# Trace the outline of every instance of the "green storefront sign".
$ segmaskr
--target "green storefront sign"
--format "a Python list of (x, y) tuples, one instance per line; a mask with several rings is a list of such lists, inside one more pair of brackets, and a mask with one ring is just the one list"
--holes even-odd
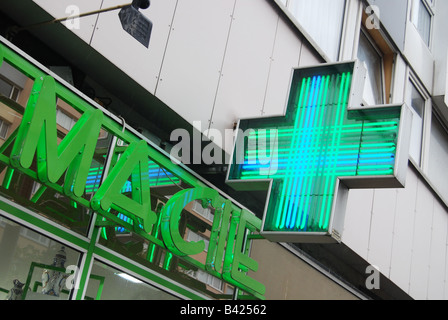
[[(259, 264), (249, 256), (250, 241), (258, 236), (261, 226), (261, 220), (212, 188), (182, 166), (171, 162), (167, 155), (129, 130), (123, 130), (123, 125), (112, 116), (94, 106), (73, 89), (65, 86), (6, 46), (0, 43), (0, 63), (7, 62), (34, 81), (33, 87), (19, 127), (0, 148), (0, 162), (40, 183), (46, 188), (50, 188), (68, 197), (80, 205), (93, 210), (103, 218), (96, 221), (96, 226), (119, 225), (137, 234), (155, 245), (168, 250), (174, 255), (262, 300), (265, 290), (264, 285), (248, 276), (247, 271), (257, 271)], [(205, 206), (212, 206), (215, 212), (210, 237), (210, 242), (205, 263), (195, 260), (192, 256), (204, 251), (204, 241), (192, 242), (186, 241), (179, 231), (179, 224), (184, 206), (197, 199)], [(151, 205), (151, 192), (150, 161), (192, 187), (175, 193), (158, 213), (154, 212)], [(102, 129), (113, 137), (105, 162), (110, 164), (102, 169), (101, 184), (91, 195), (86, 196), (86, 188), (99, 135)], [(62, 99), (82, 115), (65, 137), (58, 143), (56, 116), (56, 99)], [(123, 194), (122, 189), (127, 184), (132, 185), (130, 195)], [(118, 212), (128, 218), (124, 219), (112, 212)], [(7, 148), (11, 150), (9, 154), (4, 154)]]

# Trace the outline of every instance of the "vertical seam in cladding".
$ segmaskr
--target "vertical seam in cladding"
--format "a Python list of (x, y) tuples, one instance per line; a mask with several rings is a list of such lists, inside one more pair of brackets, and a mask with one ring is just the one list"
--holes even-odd
[(421, 182), (417, 177), (417, 181), (415, 195), (414, 209), (413, 212), (414, 216), (412, 230), (412, 236), (411, 251), (411, 255), (409, 271), (408, 286), (407, 293), (410, 294), (411, 287), (410, 284), (411, 284), (412, 272), (413, 268), (412, 267), (414, 259), (414, 253), (415, 235), (416, 221), (417, 203), (419, 186)]
[(232, 10), (232, 12), (230, 18), (230, 22), (225, 45), (221, 63), (218, 78), (216, 89), (211, 112), (209, 120), (208, 129), (209, 131), (211, 128), (211, 126), (215, 109), (218, 94), (220, 86), (222, 75), (222, 73), (224, 65), (228, 47), (231, 32), (234, 18), (235, 11), (237, 0), (234, 0), (234, 4)]
[(427, 275), (426, 294), (426, 299), (428, 300), (429, 291), (430, 283), (431, 263), (431, 255), (433, 240), (432, 242), (433, 236), (432, 238), (433, 230), (434, 219), (435, 201), (436, 201), (433, 196), (432, 199), (432, 210), (431, 223), (430, 232), (429, 237), (430, 235), (429, 250), (428, 269)]
[(367, 259), (365, 260), (369, 261), (370, 245), (371, 234), (372, 228), (372, 223), (374, 212), (374, 205), (375, 201), (376, 191), (374, 188), (373, 191), (371, 206), (370, 212), (369, 227), (368, 239), (367, 248)]
[(278, 30), (280, 22), (280, 16), (278, 15), (277, 23), (275, 32), (274, 37), (274, 39), (272, 47), (270, 59), (268, 72), (265, 89), (262, 106), (260, 114), (263, 116), (265, 108), (265, 104), (267, 95), (267, 91), (268, 91), (271, 73), (273, 61), (273, 58), (275, 50), (278, 33)]
[[(444, 263), (445, 267), (444, 281), (443, 292), (443, 296), (445, 300), (447, 295), (446, 291), (447, 275), (447, 271), (446, 273), (447, 267), (448, 256), (447, 252), (448, 254), (447, 248), (448, 250), (448, 235), (445, 235), (445, 259)], [(446, 228), (444, 229), (448, 230), (448, 219), (447, 221)]]
[(165, 57), (166, 57), (167, 49), (168, 47), (171, 34), (172, 29), (173, 31), (173, 26), (176, 14), (178, 4), (178, 0), (176, 0), (176, 2), (173, 13), (167, 38), (165, 46), (159, 71), (157, 76), (157, 80), (156, 85), (154, 91), (154, 96), (157, 96), (157, 92), (158, 86), (160, 82), (160, 77), (163, 69)]
[(398, 195), (399, 191), (397, 190), (395, 190), (395, 201), (394, 214), (392, 226), (392, 237), (390, 253), (389, 267), (388, 276), (389, 280), (391, 278), (392, 264), (393, 253), (395, 240), (395, 232), (396, 222), (396, 218), (398, 207)]
[[(91, 38), (90, 36), (89, 46), (91, 46), (95, 32), (95, 30), (96, 30), (99, 19), (100, 14), (97, 14), (96, 20), (93, 28)], [(102, 0), (100, 7), (101, 10), (103, 8), (104, 0)]]

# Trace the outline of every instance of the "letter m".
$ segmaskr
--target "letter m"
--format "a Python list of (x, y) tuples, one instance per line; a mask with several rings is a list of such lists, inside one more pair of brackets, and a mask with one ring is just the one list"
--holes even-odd
[(56, 82), (52, 77), (46, 76), (42, 80), (36, 79), (18, 133), (10, 158), (12, 166), (19, 169), (29, 169), (32, 164), (35, 154), (37, 154), (37, 178), (44, 183), (57, 183), (65, 172), (64, 193), (68, 195), (82, 196), (86, 183), (101, 126), (103, 114), (100, 110), (85, 112), (70, 131), (58, 145), (56, 119)]

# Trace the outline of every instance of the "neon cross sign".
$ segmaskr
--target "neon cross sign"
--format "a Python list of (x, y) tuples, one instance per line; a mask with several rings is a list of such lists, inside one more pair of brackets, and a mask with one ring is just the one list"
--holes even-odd
[[(232, 164), (229, 168), (227, 182), (237, 190), (268, 188), (268, 199), (265, 208), (262, 231), (263, 236), (273, 241), (310, 242), (332, 242), (341, 240), (346, 200), (349, 188), (403, 187), (407, 161), (410, 114), (406, 105), (377, 106), (368, 108), (363, 107), (356, 101), (356, 94), (363, 77), (356, 61), (347, 63), (329, 64), (294, 70), (289, 101), (285, 116), (240, 120), (238, 133), (246, 132), (245, 136), (237, 135)], [(266, 150), (251, 150), (250, 145), (267, 145)]]

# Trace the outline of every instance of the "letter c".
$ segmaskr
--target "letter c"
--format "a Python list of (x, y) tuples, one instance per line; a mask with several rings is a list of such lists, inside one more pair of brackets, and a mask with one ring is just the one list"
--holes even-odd
[(162, 215), (161, 231), (164, 243), (171, 252), (179, 256), (195, 255), (203, 251), (205, 247), (204, 241), (192, 242), (185, 241), (179, 232), (179, 222), (181, 217), (182, 211), (187, 204), (194, 200), (204, 200), (211, 201), (211, 205), (215, 208), (221, 197), (216, 190), (209, 188), (195, 188), (193, 189), (186, 189), (172, 196), (163, 208), (161, 213)]

